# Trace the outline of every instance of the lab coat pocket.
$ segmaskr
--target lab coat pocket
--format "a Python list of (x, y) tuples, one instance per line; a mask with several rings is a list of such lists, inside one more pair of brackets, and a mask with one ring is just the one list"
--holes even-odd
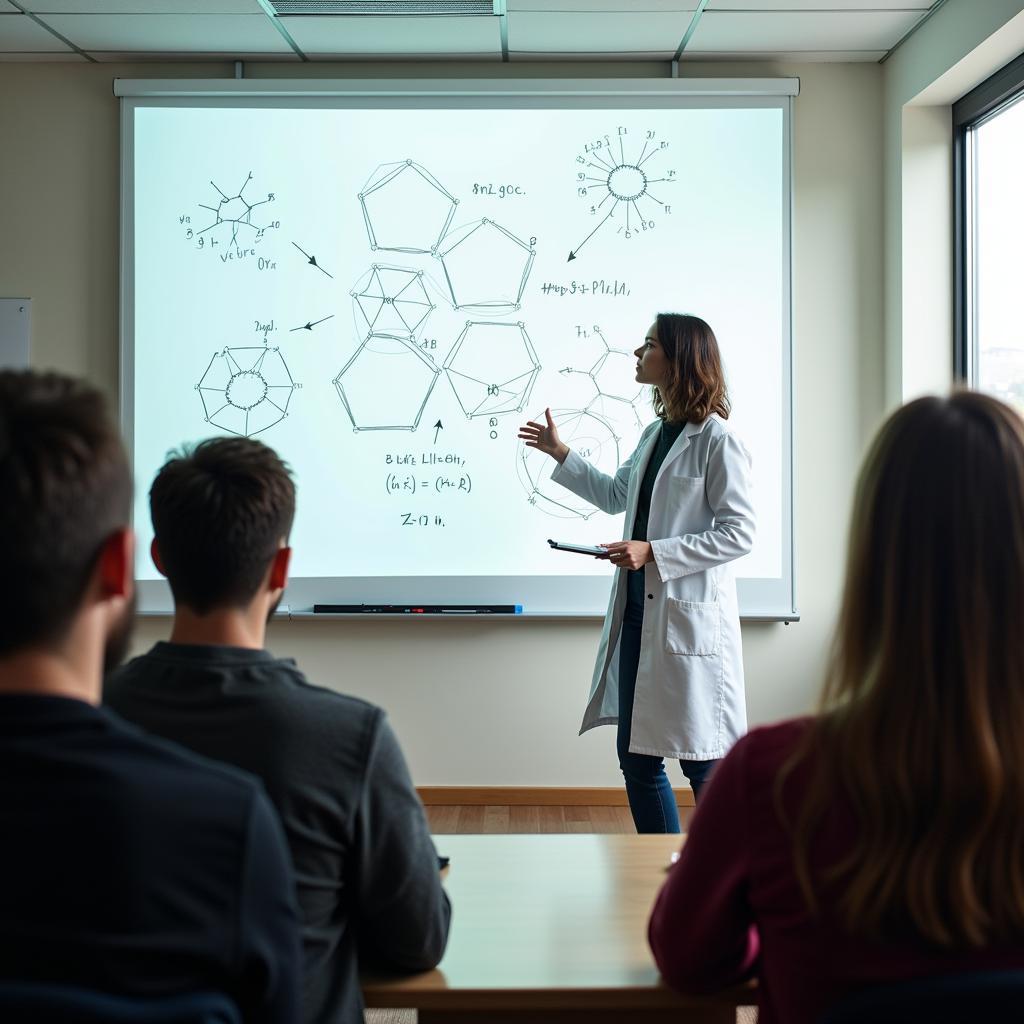
[(691, 656), (718, 656), (721, 652), (721, 615), (718, 601), (700, 602), (667, 598), (666, 646), (669, 654)]

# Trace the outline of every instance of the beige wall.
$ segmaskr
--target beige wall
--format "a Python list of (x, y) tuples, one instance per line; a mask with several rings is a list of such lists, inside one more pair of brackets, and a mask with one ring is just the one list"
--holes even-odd
[[(882, 70), (878, 65), (702, 64), (684, 69), (695, 76), (797, 75), (802, 83), (795, 119), (794, 266), (797, 590), (802, 622), (795, 624), (748, 624), (743, 628), (750, 718), (754, 724), (801, 712), (812, 706), (837, 601), (850, 491), (862, 448), (882, 409)], [(618, 785), (612, 730), (602, 729), (576, 739), (599, 632), (596, 622), (277, 622), (271, 629), (270, 647), (296, 657), (313, 680), (364, 696), (388, 708), (406, 748), (417, 783), (424, 785)], [(116, 398), (118, 282), (118, 106), (111, 93), (112, 77), (229, 77), (228, 65), (0, 65), (0, 294), (33, 298), (33, 363), (85, 375)], [(431, 75), (664, 75), (665, 65), (553, 66), (363, 66), (248, 66), (248, 76), (409, 77), (411, 67)], [(144, 647), (165, 633), (167, 621), (142, 621), (136, 643)]]

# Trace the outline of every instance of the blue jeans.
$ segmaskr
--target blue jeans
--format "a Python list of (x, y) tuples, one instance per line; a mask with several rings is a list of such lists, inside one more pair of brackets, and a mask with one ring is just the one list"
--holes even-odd
[[(627, 598), (620, 640), (617, 751), (632, 815), (638, 833), (679, 833), (680, 826), (675, 797), (661, 757), (629, 752), (632, 713), (641, 646), (644, 605), (644, 572), (630, 571), (627, 583)], [(702, 761), (681, 759), (679, 763), (697, 799), (717, 763), (717, 759)]]

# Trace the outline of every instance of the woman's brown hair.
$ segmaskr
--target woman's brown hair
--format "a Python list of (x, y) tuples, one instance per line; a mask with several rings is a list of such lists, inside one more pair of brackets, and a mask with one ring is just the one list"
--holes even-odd
[[(776, 781), (776, 803), (791, 827), (796, 872), (811, 910), (817, 912), (825, 888), (833, 894), (841, 924), (851, 933), (871, 936), (910, 935), (938, 947), (977, 947), (1024, 936), (1024, 425), (1014, 410), (990, 397), (964, 391), (948, 399), (922, 398), (898, 410), (879, 431), (861, 472), (853, 510), (845, 588), (819, 716)], [(853, 806), (857, 837), (844, 857), (826, 870), (811, 873), (809, 850), (835, 799)], [(809, 756), (814, 766), (798, 807), (786, 786), (792, 769)]]
[(654, 409), (659, 417), (675, 422), (702, 422), (713, 412), (725, 419), (729, 418), (730, 406), (718, 343), (710, 326), (703, 320), (695, 316), (673, 313), (659, 313), (656, 319), (657, 337), (672, 367), (670, 379), (664, 388), (654, 388)]

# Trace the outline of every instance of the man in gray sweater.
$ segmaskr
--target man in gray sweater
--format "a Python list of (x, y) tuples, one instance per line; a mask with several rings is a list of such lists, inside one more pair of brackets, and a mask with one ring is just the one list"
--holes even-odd
[(174, 594), (175, 614), (170, 640), (129, 663), (107, 680), (103, 700), (119, 714), (155, 734), (259, 775), (280, 815), (294, 862), (305, 952), (303, 1015), (307, 1024), (363, 1024), (358, 963), (387, 970), (420, 971), (434, 968), (445, 951), (451, 906), (440, 882), (437, 856), (423, 811), (395, 736), (382, 710), (364, 701), (309, 684), (292, 659), (278, 659), (264, 648), (266, 623), (280, 599), (287, 580), (295, 491), (288, 469), (269, 447), (247, 438), (217, 438), (171, 459), (159, 473), (149, 494), (155, 537), (151, 554)]

